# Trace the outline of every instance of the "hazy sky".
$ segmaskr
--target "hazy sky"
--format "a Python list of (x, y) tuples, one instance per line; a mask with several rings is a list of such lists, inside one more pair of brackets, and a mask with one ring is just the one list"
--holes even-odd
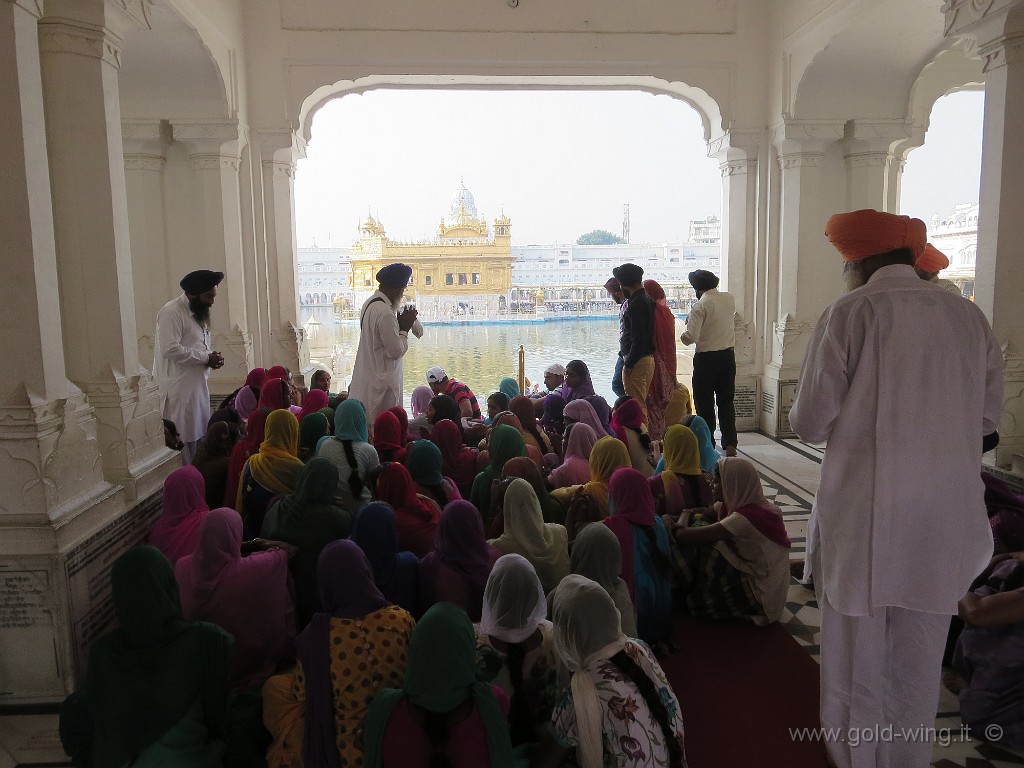
[[(383, 89), (345, 96), (326, 105), (315, 116), (306, 159), (300, 160), (295, 184), (298, 246), (348, 245), (358, 237), (358, 223), (369, 211), (382, 220), (390, 238), (401, 240), (432, 238), (461, 179), (474, 195), (479, 212), (491, 220), (503, 210), (511, 219), (514, 244), (569, 242), (597, 227), (620, 234), (624, 203), (630, 203), (631, 241), (657, 243), (686, 239), (689, 219), (721, 213), (721, 180), (716, 160), (708, 159), (699, 116), (688, 104), (668, 96), (628, 91), (492, 91)], [(926, 145), (910, 154), (903, 182), (903, 212), (930, 220), (931, 213), (947, 214), (957, 202), (977, 202), (980, 165), (982, 94), (961, 92), (936, 103)]]

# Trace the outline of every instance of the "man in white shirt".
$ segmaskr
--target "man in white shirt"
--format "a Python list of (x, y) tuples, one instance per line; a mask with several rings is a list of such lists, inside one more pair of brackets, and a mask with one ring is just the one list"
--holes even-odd
[(918, 278), (912, 265), (925, 247), (925, 226), (920, 220), (867, 210), (830, 217), (825, 232), (844, 258), (848, 292), (830, 305), (818, 320), (806, 354), (790, 419), (793, 429), (808, 443), (827, 443), (808, 535), (808, 549), (821, 615), (821, 725), (845, 736), (826, 745), (835, 766), (922, 768), (929, 765), (933, 744), (912, 729), (935, 723), (941, 659), (951, 615), (957, 612), (957, 601), (989, 561), (993, 546), (980, 475), (983, 437), (995, 431), (1002, 407), (1002, 354), (985, 317), (978, 307)]
[[(717, 424), (721, 430), (722, 437), (721, 444), (727, 456), (736, 456), (737, 438), (734, 403), (736, 368), (734, 348), (735, 344), (735, 299), (730, 293), (716, 290), (720, 279), (708, 270), (697, 270), (689, 273), (688, 280), (695, 291), (698, 300), (691, 309), (687, 319), (687, 329), (680, 338), (684, 345), (695, 344), (692, 379), (694, 404), (698, 415), (706, 421), (713, 436)], [(714, 417), (716, 403), (719, 418)]]
[(179, 284), (184, 293), (163, 306), (157, 315), (153, 373), (160, 392), (162, 417), (174, 423), (185, 446), (182, 450), (184, 463), (189, 464), (194, 456), (198, 442), (204, 436), (211, 413), (208, 377), (210, 372), (223, 366), (225, 358), (211, 347), (209, 317), (223, 273), (198, 269), (186, 275)]
[(408, 333), (416, 325), (417, 309), (408, 307), (399, 311), (399, 305), (412, 273), (411, 267), (395, 262), (383, 268), (375, 275), (380, 288), (363, 303), (360, 313), (360, 338), (347, 397), (359, 400), (365, 409), (368, 422), (371, 426), (378, 414), (403, 403), (403, 358), (408, 349)]

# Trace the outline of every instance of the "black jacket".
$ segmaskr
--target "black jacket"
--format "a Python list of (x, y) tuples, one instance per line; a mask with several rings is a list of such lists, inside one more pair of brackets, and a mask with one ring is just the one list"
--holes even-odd
[(655, 301), (641, 288), (628, 297), (626, 310), (623, 316), (622, 330), (620, 338), (620, 354), (624, 360), (624, 367), (631, 368), (642, 358), (655, 353)]

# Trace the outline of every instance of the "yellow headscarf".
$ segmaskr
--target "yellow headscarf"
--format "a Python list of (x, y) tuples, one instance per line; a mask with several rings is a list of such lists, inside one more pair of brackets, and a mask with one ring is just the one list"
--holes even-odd
[[(299, 474), (304, 466), (301, 460), (297, 458), (299, 430), (298, 422), (294, 414), (287, 410), (279, 409), (272, 412), (266, 420), (265, 438), (260, 447), (259, 452), (248, 459), (247, 464), (255, 481), (261, 486), (274, 493), (290, 493), (295, 490)], [(241, 509), (241, 494), (242, 488), (240, 483), (237, 509)]]
[(608, 514), (609, 507), (608, 496), (608, 483), (615, 470), (624, 467), (632, 466), (628, 450), (625, 444), (615, 437), (607, 436), (596, 441), (592, 449), (589, 461), (591, 478), (589, 482), (584, 486), (584, 490), (593, 498), (604, 515)]
[(684, 416), (693, 413), (691, 397), (690, 391), (684, 385), (680, 385), (671, 393), (665, 409), (664, 423), (671, 426), (681, 423)]
[(675, 424), (666, 432), (663, 444), (664, 470), (668, 472), (690, 475), (701, 475), (701, 470), (699, 444), (696, 436), (692, 430), (680, 424)]

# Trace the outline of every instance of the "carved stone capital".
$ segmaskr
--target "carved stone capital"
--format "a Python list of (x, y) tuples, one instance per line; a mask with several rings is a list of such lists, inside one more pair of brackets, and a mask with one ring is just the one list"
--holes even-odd
[(982, 66), (983, 72), (987, 73), (1005, 66), (1018, 63), (1024, 60), (1024, 31), (1013, 36), (1002, 36), (990, 42), (979, 47), (978, 53), (982, 59)]
[(120, 67), (121, 48), (120, 41), (102, 28), (83, 23), (44, 17), (39, 23), (39, 43), (41, 55), (54, 54), (67, 54), (100, 60), (116, 68)]
[(723, 161), (727, 159), (735, 159), (723, 157), (722, 154), (739, 154), (749, 159), (756, 158), (759, 150), (764, 131), (760, 129), (731, 129), (718, 136), (709, 140), (707, 144), (709, 157), (716, 157)]
[(38, 19), (42, 17), (44, 10), (42, 0), (5, 0), (22, 9)]
[(196, 171), (231, 171), (237, 173), (240, 168), (240, 158), (237, 156), (213, 154), (194, 154), (190, 156), (192, 168)]
[(846, 154), (843, 159), (847, 169), (877, 167), (886, 167), (893, 157), (887, 153), (862, 152), (861, 153)]
[(824, 155), (824, 152), (799, 152), (797, 153), (779, 155), (778, 162), (782, 170), (787, 170), (806, 167), (818, 167)]
[(163, 171), (166, 163), (166, 159), (163, 155), (124, 153), (124, 166), (126, 171), (136, 171), (159, 172)]
[(770, 139), (773, 144), (780, 144), (787, 141), (822, 149), (828, 145), (843, 138), (845, 134), (845, 121), (787, 119), (783, 122), (773, 127), (770, 132)]
[(719, 166), (722, 178), (733, 176), (757, 173), (757, 159), (754, 160), (732, 160), (721, 163)]
[(806, 340), (812, 332), (815, 326), (815, 322), (800, 321), (787, 313), (777, 321), (773, 323), (773, 362), (780, 365), (792, 362), (793, 353), (797, 352), (801, 358)]

